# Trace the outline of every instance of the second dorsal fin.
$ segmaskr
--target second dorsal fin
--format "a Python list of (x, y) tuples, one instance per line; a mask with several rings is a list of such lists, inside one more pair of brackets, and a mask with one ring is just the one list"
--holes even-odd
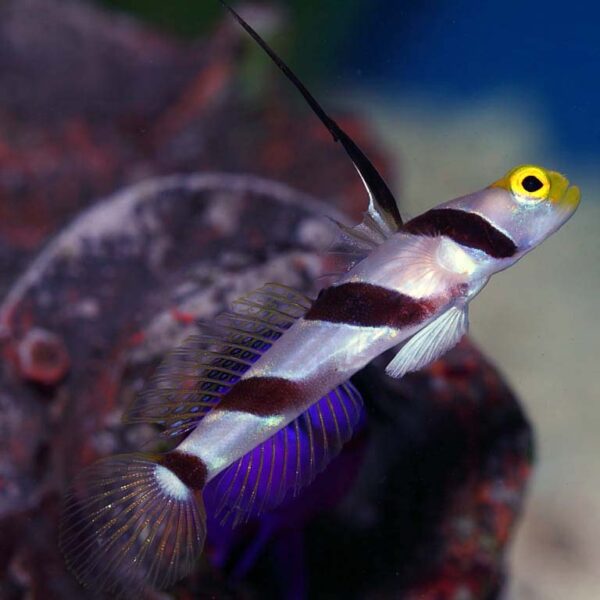
[(232, 305), (232, 309), (219, 315), (212, 324), (203, 325), (198, 333), (191, 336), (169, 354), (158, 368), (148, 387), (130, 405), (123, 418), (126, 423), (154, 423), (164, 427), (164, 435), (169, 437), (178, 436), (191, 430), (221, 399), (249, 368), (310, 308), (312, 301), (306, 296), (286, 286), (270, 283), (236, 300)]

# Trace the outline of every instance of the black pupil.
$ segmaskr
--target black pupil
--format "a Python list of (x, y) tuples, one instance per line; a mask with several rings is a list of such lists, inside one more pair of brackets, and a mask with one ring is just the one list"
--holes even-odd
[(540, 179), (532, 175), (523, 178), (522, 185), (525, 190), (529, 192), (533, 192), (537, 191), (543, 187), (543, 184)]

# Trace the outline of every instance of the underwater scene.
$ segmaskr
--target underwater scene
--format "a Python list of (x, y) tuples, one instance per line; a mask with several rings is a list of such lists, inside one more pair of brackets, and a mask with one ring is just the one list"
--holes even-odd
[(600, 262), (600, 74), (599, 7), (524, 1), (255, 0), (4, 0), (0, 10), (0, 600), (101, 598), (154, 599), (588, 600), (600, 597), (600, 411), (598, 386)]

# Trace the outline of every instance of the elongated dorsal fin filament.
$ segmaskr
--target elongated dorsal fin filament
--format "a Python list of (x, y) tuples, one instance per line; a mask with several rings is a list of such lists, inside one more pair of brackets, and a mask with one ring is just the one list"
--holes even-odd
[(264, 51), (292, 84), (297, 88), (313, 111), (332, 135), (334, 140), (341, 143), (361, 178), (369, 196), (369, 203), (368, 214), (377, 224), (384, 231), (389, 234), (399, 230), (403, 223), (395, 198), (380, 173), (350, 136), (325, 111), (312, 94), (289, 67), (254, 29), (224, 0), (219, 0), (241, 26)]

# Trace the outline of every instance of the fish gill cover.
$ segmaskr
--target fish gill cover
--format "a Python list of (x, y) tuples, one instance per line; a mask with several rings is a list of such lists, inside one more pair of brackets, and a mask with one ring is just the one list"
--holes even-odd
[[(340, 149), (335, 147), (310, 114), (289, 113), (275, 86), (268, 86), (257, 104), (238, 94), (238, 56), (246, 41), (229, 21), (218, 24), (211, 36), (191, 44), (178, 43), (129, 21), (117, 20), (87, 5), (42, 0), (10, 1), (0, 8), (0, 137), (0, 286), (4, 294), (0, 317), (3, 357), (0, 408), (0, 597), (81, 598), (83, 593), (65, 567), (56, 542), (61, 497), (76, 471), (100, 457), (157, 445), (156, 431), (147, 425), (121, 426), (119, 417), (166, 352), (200, 319), (210, 319), (235, 297), (267, 280), (275, 280), (304, 289), (329, 268), (320, 252), (327, 237), (320, 215), (357, 217), (365, 201), (362, 187)], [(531, 465), (532, 434), (521, 407), (496, 370), (467, 339), (441, 361), (398, 382), (384, 377), (385, 355), (353, 380), (366, 400), (369, 422), (328, 469), (297, 497), (235, 529), (209, 522), (207, 550), (196, 571), (173, 588), (174, 597), (350, 597), (455, 598), (493, 598), (505, 580), (505, 548), (519, 513)], [(366, 146), (378, 165), (385, 162), (359, 119), (344, 116), (342, 125)]]

